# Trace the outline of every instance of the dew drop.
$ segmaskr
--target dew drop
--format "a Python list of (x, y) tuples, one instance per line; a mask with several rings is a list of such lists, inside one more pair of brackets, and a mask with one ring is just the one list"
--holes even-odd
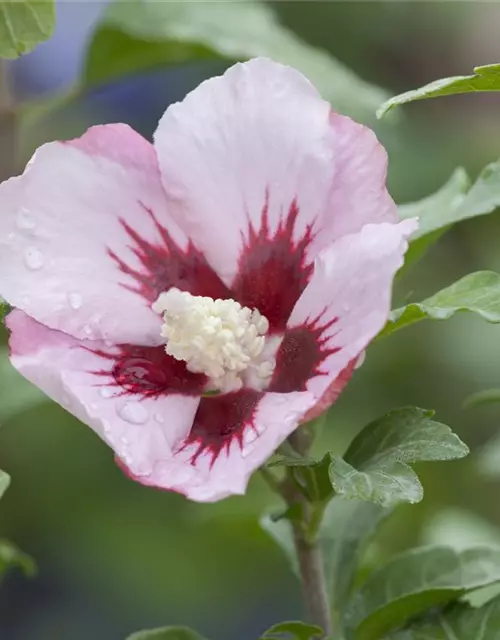
[(30, 247), (25, 250), (24, 255), (24, 261), (26, 266), (31, 270), (37, 270), (41, 269), (44, 265), (45, 261), (43, 255), (36, 247)]
[(142, 405), (136, 402), (127, 402), (117, 409), (118, 414), (122, 419), (131, 424), (136, 424), (138, 425), (143, 424), (149, 419), (149, 414), (146, 408)]
[(102, 398), (111, 398), (113, 395), (113, 390), (107, 387), (102, 387), (100, 390), (100, 394)]
[(83, 300), (81, 295), (75, 292), (72, 292), (68, 294), (68, 301), (72, 309), (77, 310), (82, 306)]
[(163, 415), (159, 413), (155, 413), (154, 415), (154, 419), (157, 423), (162, 424), (164, 423), (164, 419)]
[(25, 208), (21, 208), (17, 215), (16, 221), (16, 225), (19, 230), (33, 230), (36, 226), (36, 221), (33, 215), (29, 210)]

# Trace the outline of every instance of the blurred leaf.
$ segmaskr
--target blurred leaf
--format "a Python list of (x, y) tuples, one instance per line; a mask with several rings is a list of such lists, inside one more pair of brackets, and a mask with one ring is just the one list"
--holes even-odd
[(0, 58), (15, 58), (32, 50), (40, 43), (46, 40), (52, 35), (55, 24), (55, 9), (54, 0), (2, 0), (0, 4)]
[(285, 638), (292, 640), (311, 640), (314, 638), (323, 637), (323, 630), (318, 626), (296, 621), (290, 621), (277, 624), (270, 628), (261, 636), (260, 640), (271, 640)]
[(29, 556), (21, 551), (13, 544), (5, 540), (0, 540), (0, 581), (8, 569), (15, 567), (19, 567), (24, 572), (26, 576), (31, 577), (36, 574), (36, 566), (34, 560)]
[(381, 523), (392, 513), (392, 509), (386, 509), (376, 504), (353, 499), (349, 500), (336, 496), (327, 505), (318, 535), (326, 568), (326, 574), (330, 599), (338, 613), (343, 611), (346, 603), (351, 594), (362, 557), (363, 551)]
[(47, 397), (36, 387), (23, 378), (13, 367), (8, 358), (8, 350), (5, 348), (0, 348), (0, 424), (5, 422), (17, 414), (32, 408), (37, 405), (47, 401)]
[(477, 466), (482, 476), (490, 480), (497, 480), (500, 476), (500, 433), (487, 442), (477, 456)]
[(159, 66), (222, 58), (231, 62), (259, 56), (266, 56), (300, 70), (315, 84), (326, 99), (330, 100), (334, 109), (355, 116), (361, 120), (371, 120), (376, 108), (385, 97), (383, 90), (363, 81), (342, 64), (323, 51), (316, 49), (303, 41), (280, 23), (270, 7), (256, 1), (242, 2), (161, 2), (137, 0), (115, 2), (109, 6), (90, 43), (83, 78), (85, 83), (103, 83), (119, 76)]
[(423, 489), (416, 475), (407, 464), (422, 461), (449, 460), (463, 457), (468, 454), (468, 448), (448, 427), (431, 419), (435, 412), (413, 407), (394, 410), (366, 426), (351, 443), (343, 459), (337, 456), (333, 458), (330, 470), (330, 475), (334, 489), (337, 493), (346, 497), (370, 501), (389, 507), (401, 501), (415, 503), (423, 498)]
[(500, 598), (497, 598), (484, 606), (476, 608), (461, 604), (453, 604), (441, 611), (434, 612), (414, 622), (406, 629), (390, 635), (385, 640), (498, 640), (500, 636)]
[(194, 631), (186, 627), (173, 627), (167, 627), (150, 630), (141, 631), (133, 634), (126, 639), (128, 640), (204, 640), (204, 638)]
[(468, 396), (464, 402), (464, 408), (472, 408), (486, 404), (500, 403), (500, 388), (491, 388), (493, 389), (488, 389), (477, 392)]
[(470, 187), (470, 180), (463, 168), (457, 168), (446, 184), (434, 194), (414, 203), (399, 206), (399, 214), (402, 219), (419, 217), (419, 228), (413, 236), (405, 260), (406, 265), (410, 264), (419, 259), (428, 247), (439, 239), (454, 223), (491, 213), (500, 206), (500, 162), (497, 161), (486, 166), (478, 177), (474, 184)]
[(1, 498), (10, 485), (11, 479), (9, 475), (5, 472), (1, 470), (0, 471), (0, 498)]
[(474, 68), (474, 75), (466, 76), (457, 76), (436, 80), (418, 89), (409, 91), (394, 97), (382, 104), (377, 111), (377, 116), (379, 119), (396, 106), (418, 100), (450, 95), (474, 92), (483, 92), (496, 91), (500, 90), (500, 64), (492, 64), (488, 65), (480, 66)]
[[(445, 545), (458, 550), (462, 550), (476, 546), (500, 547), (500, 531), (498, 527), (477, 515), (471, 512), (455, 508), (441, 510), (425, 524), (422, 536), (425, 545)], [(472, 607), (480, 607), (500, 594), (500, 584), (495, 584), (473, 591), (462, 597), (462, 601), (466, 600)]]
[(460, 311), (474, 312), (489, 322), (500, 323), (500, 275), (493, 272), (482, 271), (467, 275), (450, 286), (442, 290), (420, 303), (412, 303), (392, 311), (388, 322), (379, 336), (386, 336), (400, 329), (425, 319), (444, 320), (448, 319)]
[(271, 514), (266, 514), (260, 518), (260, 526), (274, 541), (284, 553), (289, 563), (294, 574), (300, 576), (298, 561), (296, 554), (293, 533), (291, 525), (288, 520), (281, 518), (277, 519)]
[[(407, 620), (433, 607), (442, 605), (458, 598), (468, 591), (489, 585), (500, 581), (500, 550), (487, 547), (479, 547), (458, 551), (442, 546), (410, 550), (395, 557), (369, 577), (354, 597), (346, 612), (346, 622), (351, 635), (356, 640), (377, 640), (385, 633), (401, 625)], [(472, 640), (473, 636), (467, 636)]]
[[(437, 241), (448, 228), (451, 223), (444, 221), (451, 219), (464, 198), (466, 192), (470, 185), (470, 181), (464, 168), (457, 168), (446, 184), (435, 193), (419, 201), (398, 206), (399, 214), (401, 219), (408, 219), (416, 217), (419, 219), (419, 228), (413, 235), (407, 252), (405, 256), (405, 266), (413, 263), (420, 259), (430, 245)], [(441, 226), (441, 219), (445, 222)]]

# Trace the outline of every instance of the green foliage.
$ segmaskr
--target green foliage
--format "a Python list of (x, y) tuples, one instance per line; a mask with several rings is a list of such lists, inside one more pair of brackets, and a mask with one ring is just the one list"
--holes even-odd
[(418, 100), (465, 93), (478, 92), (487, 92), (500, 90), (500, 64), (491, 64), (489, 65), (479, 66), (474, 68), (474, 75), (466, 76), (458, 76), (441, 79), (432, 82), (420, 88), (403, 93), (390, 99), (381, 105), (377, 111), (377, 117), (381, 118), (388, 112), (396, 106)]
[(482, 390), (471, 395), (467, 397), (464, 403), (464, 408), (472, 408), (483, 405), (488, 404), (492, 404), (500, 402), (500, 388), (493, 388), (491, 389)]
[(298, 576), (300, 575), (297, 556), (296, 555), (292, 528), (289, 520), (285, 518), (278, 518), (272, 514), (266, 514), (260, 518), (260, 525), (265, 532), (269, 535), (283, 552), (287, 559), (294, 574)]
[(8, 569), (16, 567), (20, 568), (24, 572), (26, 576), (31, 577), (36, 574), (36, 566), (34, 560), (29, 556), (21, 551), (13, 544), (5, 540), (0, 540), (0, 581)]
[(413, 236), (405, 260), (405, 265), (412, 264), (420, 258), (429, 246), (438, 240), (453, 224), (468, 219), (492, 213), (500, 204), (500, 162), (496, 161), (486, 166), (472, 185), (467, 174), (463, 168), (457, 168), (446, 184), (435, 193), (417, 202), (399, 206), (399, 214), (402, 219), (418, 217), (420, 226)]
[(311, 640), (315, 638), (323, 637), (323, 630), (318, 626), (296, 621), (291, 621), (289, 622), (283, 622), (275, 625), (269, 629), (261, 636), (260, 640), (276, 640), (280, 639), (299, 640)]
[(9, 305), (4, 301), (0, 298), (0, 323), (4, 322), (5, 319), (11, 309)]
[(8, 488), (11, 480), (9, 475), (5, 472), (1, 470), (0, 471), (0, 498), (2, 497), (5, 492)]
[(336, 496), (331, 500), (326, 508), (318, 534), (318, 538), (325, 564), (329, 596), (338, 618), (344, 609), (353, 589), (365, 548), (375, 534), (380, 524), (392, 513), (392, 509), (386, 509), (376, 504), (353, 499), (349, 500)]
[(16, 415), (46, 401), (46, 396), (36, 387), (23, 378), (13, 367), (8, 358), (7, 348), (0, 348), (0, 425)]
[(52, 35), (55, 24), (55, 9), (54, 0), (1, 0), (0, 5), (0, 58), (15, 58), (32, 50), (40, 43), (48, 39)]
[(204, 638), (194, 631), (186, 627), (174, 627), (170, 626), (167, 627), (137, 632), (128, 637), (127, 640), (204, 640)]
[(465, 457), (469, 450), (448, 427), (432, 420), (433, 412), (417, 408), (402, 408), (391, 412), (385, 416), (371, 423), (354, 439), (343, 458), (335, 457), (330, 468), (330, 477), (334, 488), (337, 493), (346, 497), (372, 501), (387, 507), (402, 501), (414, 503), (420, 501), (423, 496), (423, 489), (416, 475), (407, 464), (422, 461), (449, 460)]
[(469, 274), (450, 286), (442, 290), (420, 303), (412, 303), (391, 312), (389, 321), (379, 336), (386, 336), (400, 329), (425, 319), (444, 320), (448, 319), (456, 313), (462, 311), (474, 312), (489, 322), (496, 323), (500, 322), (500, 275), (486, 271)]
[(224, 59), (232, 62), (258, 56), (266, 56), (299, 69), (315, 84), (326, 99), (330, 100), (336, 110), (350, 114), (361, 120), (371, 120), (371, 115), (383, 98), (383, 91), (363, 81), (328, 54), (304, 42), (291, 31), (281, 25), (271, 8), (257, 1), (231, 3), (195, 2), (163, 2), (132, 0), (114, 2), (107, 10), (90, 43), (83, 78), (85, 83), (103, 83), (122, 75), (150, 69), (156, 66), (178, 64), (210, 59)]
[[(349, 637), (358, 640), (377, 640), (385, 633), (401, 625), (409, 619), (434, 607), (439, 606), (456, 599), (469, 591), (499, 582), (500, 578), (500, 550), (487, 547), (477, 547), (459, 551), (442, 546), (437, 546), (410, 550), (393, 558), (383, 567), (371, 574), (354, 597), (346, 612), (346, 619)], [(471, 639), (476, 636), (463, 636)]]
[(475, 608), (462, 604), (454, 604), (441, 610), (436, 611), (412, 623), (405, 629), (388, 636), (386, 640), (497, 640), (499, 636), (500, 622), (500, 597), (479, 608)]

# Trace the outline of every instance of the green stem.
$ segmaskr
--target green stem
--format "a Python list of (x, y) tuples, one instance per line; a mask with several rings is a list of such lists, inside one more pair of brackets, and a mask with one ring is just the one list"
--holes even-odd
[[(324, 630), (326, 636), (331, 636), (332, 630), (331, 613), (327, 589), (323, 558), (316, 534), (319, 527), (322, 511), (313, 509), (294, 481), (291, 468), (287, 469), (284, 481), (280, 481), (265, 467), (260, 470), (271, 489), (280, 495), (289, 507), (298, 503), (302, 508), (302, 520), (292, 522), (294, 544), (298, 560), (304, 601), (307, 614), (310, 622), (319, 626)], [(299, 429), (287, 439), (289, 446), (300, 456), (304, 457), (308, 455), (312, 441), (311, 434)]]

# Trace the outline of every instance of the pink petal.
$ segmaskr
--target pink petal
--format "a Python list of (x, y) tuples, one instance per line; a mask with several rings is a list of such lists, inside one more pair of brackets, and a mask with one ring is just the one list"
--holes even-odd
[(113, 364), (94, 352), (98, 349), (108, 349), (101, 341), (79, 341), (63, 333), (52, 330), (38, 323), (19, 310), (15, 310), (7, 317), (7, 325), (11, 332), (10, 345), (12, 362), (22, 375), (36, 385), (50, 397), (90, 427), (107, 443), (134, 474), (144, 482), (154, 476), (157, 460), (170, 459), (173, 451), (189, 432), (199, 403), (199, 397), (176, 395), (149, 397), (125, 395), (122, 389), (106, 383), (106, 379), (93, 373)]
[[(146, 395), (144, 385), (134, 397), (127, 382), (123, 388), (109, 383), (112, 378), (113, 361), (102, 357), (101, 352), (117, 349), (99, 341), (81, 341), (41, 325), (19, 310), (15, 310), (6, 318), (10, 334), (11, 362), (24, 376), (92, 429), (115, 451), (118, 463), (133, 479), (145, 485), (179, 492), (196, 501), (214, 501), (230, 495), (244, 493), (250, 476), (298, 425), (315, 400), (311, 393), (265, 394), (243, 391), (227, 396), (202, 398), (180, 395)], [(248, 403), (245, 397), (248, 393), (256, 396)], [(107, 366), (108, 376), (102, 376)], [(221, 410), (221, 400), (227, 408)]]
[[(234, 393), (230, 405), (223, 397), (219, 398), (228, 408), (225, 421), (221, 412), (217, 408), (217, 398), (203, 398), (194, 421), (194, 428), (199, 438), (189, 438), (172, 459), (166, 459), (156, 465), (154, 475), (145, 479), (148, 485), (168, 488), (181, 493), (193, 500), (203, 502), (213, 502), (232, 495), (244, 494), (250, 477), (276, 450), (279, 445), (295, 430), (308, 410), (314, 405), (314, 397), (308, 392), (287, 394), (265, 393), (247, 413), (248, 406), (241, 408), (242, 403), (246, 405), (245, 391)], [(199, 427), (199, 415), (205, 413), (204, 425), (205, 433)], [(217, 432), (223, 440), (217, 443), (214, 436)], [(238, 426), (238, 431), (227, 434), (234, 426)]]
[[(231, 67), (223, 76), (206, 81), (179, 103), (168, 108), (155, 135), (155, 144), (164, 183), (175, 219), (189, 234), (227, 284), (239, 283), (242, 287), (261, 272), (271, 273), (270, 257), (277, 236), (290, 235), (286, 250), (293, 255), (274, 279), (294, 288), (293, 273), (299, 282), (305, 270), (320, 250), (342, 235), (358, 231), (365, 223), (397, 222), (396, 207), (385, 190), (386, 154), (372, 132), (347, 118), (331, 113), (330, 106), (298, 71), (269, 60), (260, 58)], [(262, 292), (253, 292), (253, 298), (271, 299), (261, 278)]]
[(357, 360), (367, 346), (385, 325), (390, 311), (393, 278), (402, 264), (407, 245), (407, 238), (417, 227), (413, 219), (395, 225), (389, 224), (366, 225), (359, 233), (343, 237), (319, 255), (315, 263), (315, 270), (310, 282), (292, 312), (286, 333), (277, 355), (277, 365), (270, 389), (278, 392), (308, 390), (314, 394), (319, 404), (307, 417), (312, 418), (334, 401), (348, 380)]
[(39, 322), (77, 337), (140, 344), (159, 344), (161, 319), (151, 309), (151, 303), (161, 291), (171, 286), (180, 286), (181, 279), (190, 283), (198, 273), (219, 284), (209, 290), (226, 291), (209, 266), (203, 266), (203, 256), (188, 246), (187, 237), (167, 216), (167, 203), (159, 175), (156, 157), (153, 146), (126, 125), (108, 125), (91, 128), (82, 138), (64, 143), (58, 142), (45, 145), (38, 150), (23, 174), (0, 185), (0, 295), (13, 306), (21, 309)]

